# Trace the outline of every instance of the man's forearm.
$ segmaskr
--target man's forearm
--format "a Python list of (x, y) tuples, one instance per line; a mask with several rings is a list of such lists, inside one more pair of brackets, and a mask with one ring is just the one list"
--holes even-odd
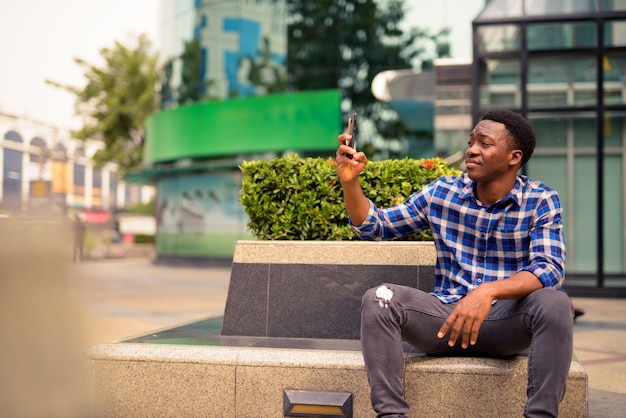
[(369, 211), (369, 203), (362, 191), (358, 178), (357, 178), (352, 181), (346, 182), (342, 182), (343, 194), (347, 212), (353, 225), (358, 226), (362, 224), (365, 220)]
[(480, 290), (488, 290), (493, 300), (500, 299), (520, 299), (526, 297), (531, 293), (543, 287), (543, 285), (539, 279), (532, 273), (526, 271), (522, 271), (515, 274), (507, 279), (494, 281), (484, 284), (485, 288)]

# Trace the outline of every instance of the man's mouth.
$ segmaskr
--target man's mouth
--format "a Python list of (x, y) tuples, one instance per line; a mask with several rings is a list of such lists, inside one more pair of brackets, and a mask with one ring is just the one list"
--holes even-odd
[(466, 167), (473, 167), (479, 164), (478, 161), (477, 161), (473, 159), (467, 159), (465, 162)]

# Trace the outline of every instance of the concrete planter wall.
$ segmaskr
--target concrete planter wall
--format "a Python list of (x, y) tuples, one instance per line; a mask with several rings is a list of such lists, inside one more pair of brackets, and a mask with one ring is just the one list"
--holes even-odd
[(395, 283), (431, 291), (433, 287), (435, 251), (433, 242), (399, 241), (395, 242), (335, 241), (238, 241), (234, 254), (229, 291), (225, 312), (222, 335), (300, 338), (359, 339), (360, 310), (361, 298), (365, 291), (384, 282)]

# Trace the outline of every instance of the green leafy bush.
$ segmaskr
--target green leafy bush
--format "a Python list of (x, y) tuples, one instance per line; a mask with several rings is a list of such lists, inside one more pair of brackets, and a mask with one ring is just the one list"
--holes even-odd
[[(240, 167), (243, 174), (240, 202), (244, 207), (249, 218), (248, 227), (257, 238), (263, 240), (359, 240), (349, 225), (341, 188), (333, 159), (313, 158), (301, 158), (294, 155), (287, 155), (279, 158), (244, 162)], [(416, 160), (415, 159), (389, 160), (368, 163), (359, 178), (365, 195), (381, 208), (403, 202), (412, 193), (439, 177), (447, 175), (459, 175), (460, 171), (449, 166), (444, 160), (437, 158)], [(432, 240), (429, 230), (407, 238), (411, 240)]]

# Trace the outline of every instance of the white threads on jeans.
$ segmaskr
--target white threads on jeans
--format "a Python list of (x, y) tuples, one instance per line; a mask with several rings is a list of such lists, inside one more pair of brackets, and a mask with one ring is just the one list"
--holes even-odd
[(375, 302), (376, 300), (379, 304), (381, 308), (388, 308), (388, 305), (393, 296), (393, 291), (386, 286), (382, 285), (381, 286), (377, 288)]

